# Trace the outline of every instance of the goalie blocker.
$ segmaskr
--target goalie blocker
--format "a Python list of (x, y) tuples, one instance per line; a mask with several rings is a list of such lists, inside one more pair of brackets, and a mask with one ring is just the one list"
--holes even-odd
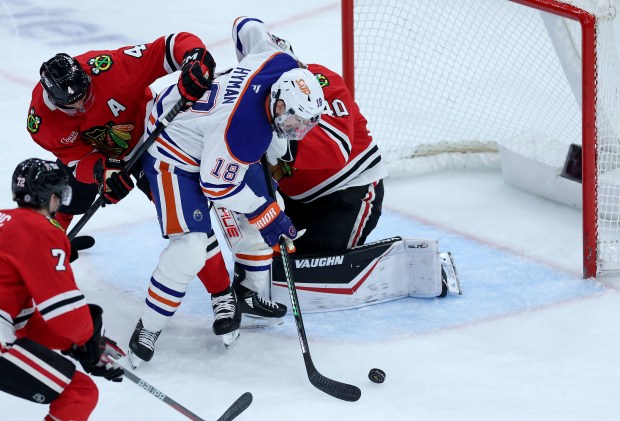
[[(300, 305), (306, 311), (320, 311), (352, 308), (405, 297), (429, 298), (446, 296), (448, 292), (462, 294), (451, 253), (439, 253), (437, 241), (433, 240), (393, 237), (340, 252), (325, 254), (290, 255), (290, 262)], [(278, 302), (284, 302), (289, 296), (281, 259), (277, 254), (273, 260), (272, 286), (271, 291), (272, 299)]]

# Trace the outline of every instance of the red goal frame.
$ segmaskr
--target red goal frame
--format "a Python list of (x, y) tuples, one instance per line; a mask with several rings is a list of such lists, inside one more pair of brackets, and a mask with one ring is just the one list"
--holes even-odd
[[(596, 16), (578, 7), (554, 0), (506, 0), (580, 22), (582, 33), (582, 157), (583, 226), (583, 278), (597, 277), (597, 242), (598, 238), (597, 219), (598, 214), (596, 173), (598, 160), (597, 151), (596, 104), (596, 82), (597, 78), (596, 65)], [(341, 7), (342, 30), (343, 79), (355, 98), (355, 78), (354, 19), (354, 0), (342, 0)]]

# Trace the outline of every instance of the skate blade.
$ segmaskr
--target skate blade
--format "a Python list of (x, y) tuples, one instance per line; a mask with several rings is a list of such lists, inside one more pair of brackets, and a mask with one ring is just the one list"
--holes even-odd
[(224, 344), (227, 349), (233, 346), (237, 341), (240, 335), (240, 333), (238, 329), (235, 331), (221, 335), (220, 335)]
[(254, 315), (244, 314), (241, 321), (240, 328), (245, 329), (253, 329), (281, 325), (284, 323), (284, 317), (278, 318), (271, 318), (256, 316)]
[(137, 369), (144, 361), (137, 356), (130, 350), (128, 350), (127, 353), (128, 358), (133, 369)]

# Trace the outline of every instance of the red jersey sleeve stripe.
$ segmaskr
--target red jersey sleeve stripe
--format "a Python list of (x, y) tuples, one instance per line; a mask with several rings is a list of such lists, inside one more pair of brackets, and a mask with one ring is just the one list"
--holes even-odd
[(73, 290), (55, 296), (41, 303), (37, 307), (41, 315), (45, 321), (49, 321), (51, 319), (59, 316), (87, 304), (84, 295), (78, 290)]

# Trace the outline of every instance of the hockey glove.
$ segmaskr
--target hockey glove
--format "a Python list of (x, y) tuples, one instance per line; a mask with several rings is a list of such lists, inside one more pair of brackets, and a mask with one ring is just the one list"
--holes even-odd
[(292, 252), (294, 248), (291, 241), (302, 235), (305, 231), (298, 232), (290, 219), (281, 209), (277, 203), (270, 198), (267, 202), (252, 213), (246, 215), (248, 221), (258, 229), (265, 242), (271, 247), (276, 248), (277, 252), (279, 248), (278, 242), (281, 235), (287, 240), (287, 249)]
[(191, 102), (195, 102), (202, 97), (202, 96), (211, 85), (214, 76), (214, 72), (216, 64), (209, 51), (201, 48), (196, 48), (189, 51), (185, 54), (181, 70), (181, 74), (177, 86), (182, 97)]
[(124, 162), (120, 160), (111, 158), (107, 158), (104, 162), (103, 158), (95, 163), (94, 170), (94, 176), (98, 183), (99, 187), (99, 192), (103, 197), (106, 204), (115, 204), (128, 195), (129, 192), (133, 189), (134, 185), (133, 181), (128, 173), (124, 171)]
[(101, 307), (93, 304), (89, 304), (89, 308), (93, 324), (93, 335), (86, 343), (80, 346), (75, 345), (70, 349), (62, 352), (63, 354), (68, 355), (76, 359), (81, 365), (84, 371), (94, 376), (104, 377), (105, 379), (116, 382), (122, 381), (124, 372), (123, 368), (119, 366), (116, 360), (126, 355), (117, 345), (116, 342), (104, 336), (104, 330), (102, 318), (103, 311)]

